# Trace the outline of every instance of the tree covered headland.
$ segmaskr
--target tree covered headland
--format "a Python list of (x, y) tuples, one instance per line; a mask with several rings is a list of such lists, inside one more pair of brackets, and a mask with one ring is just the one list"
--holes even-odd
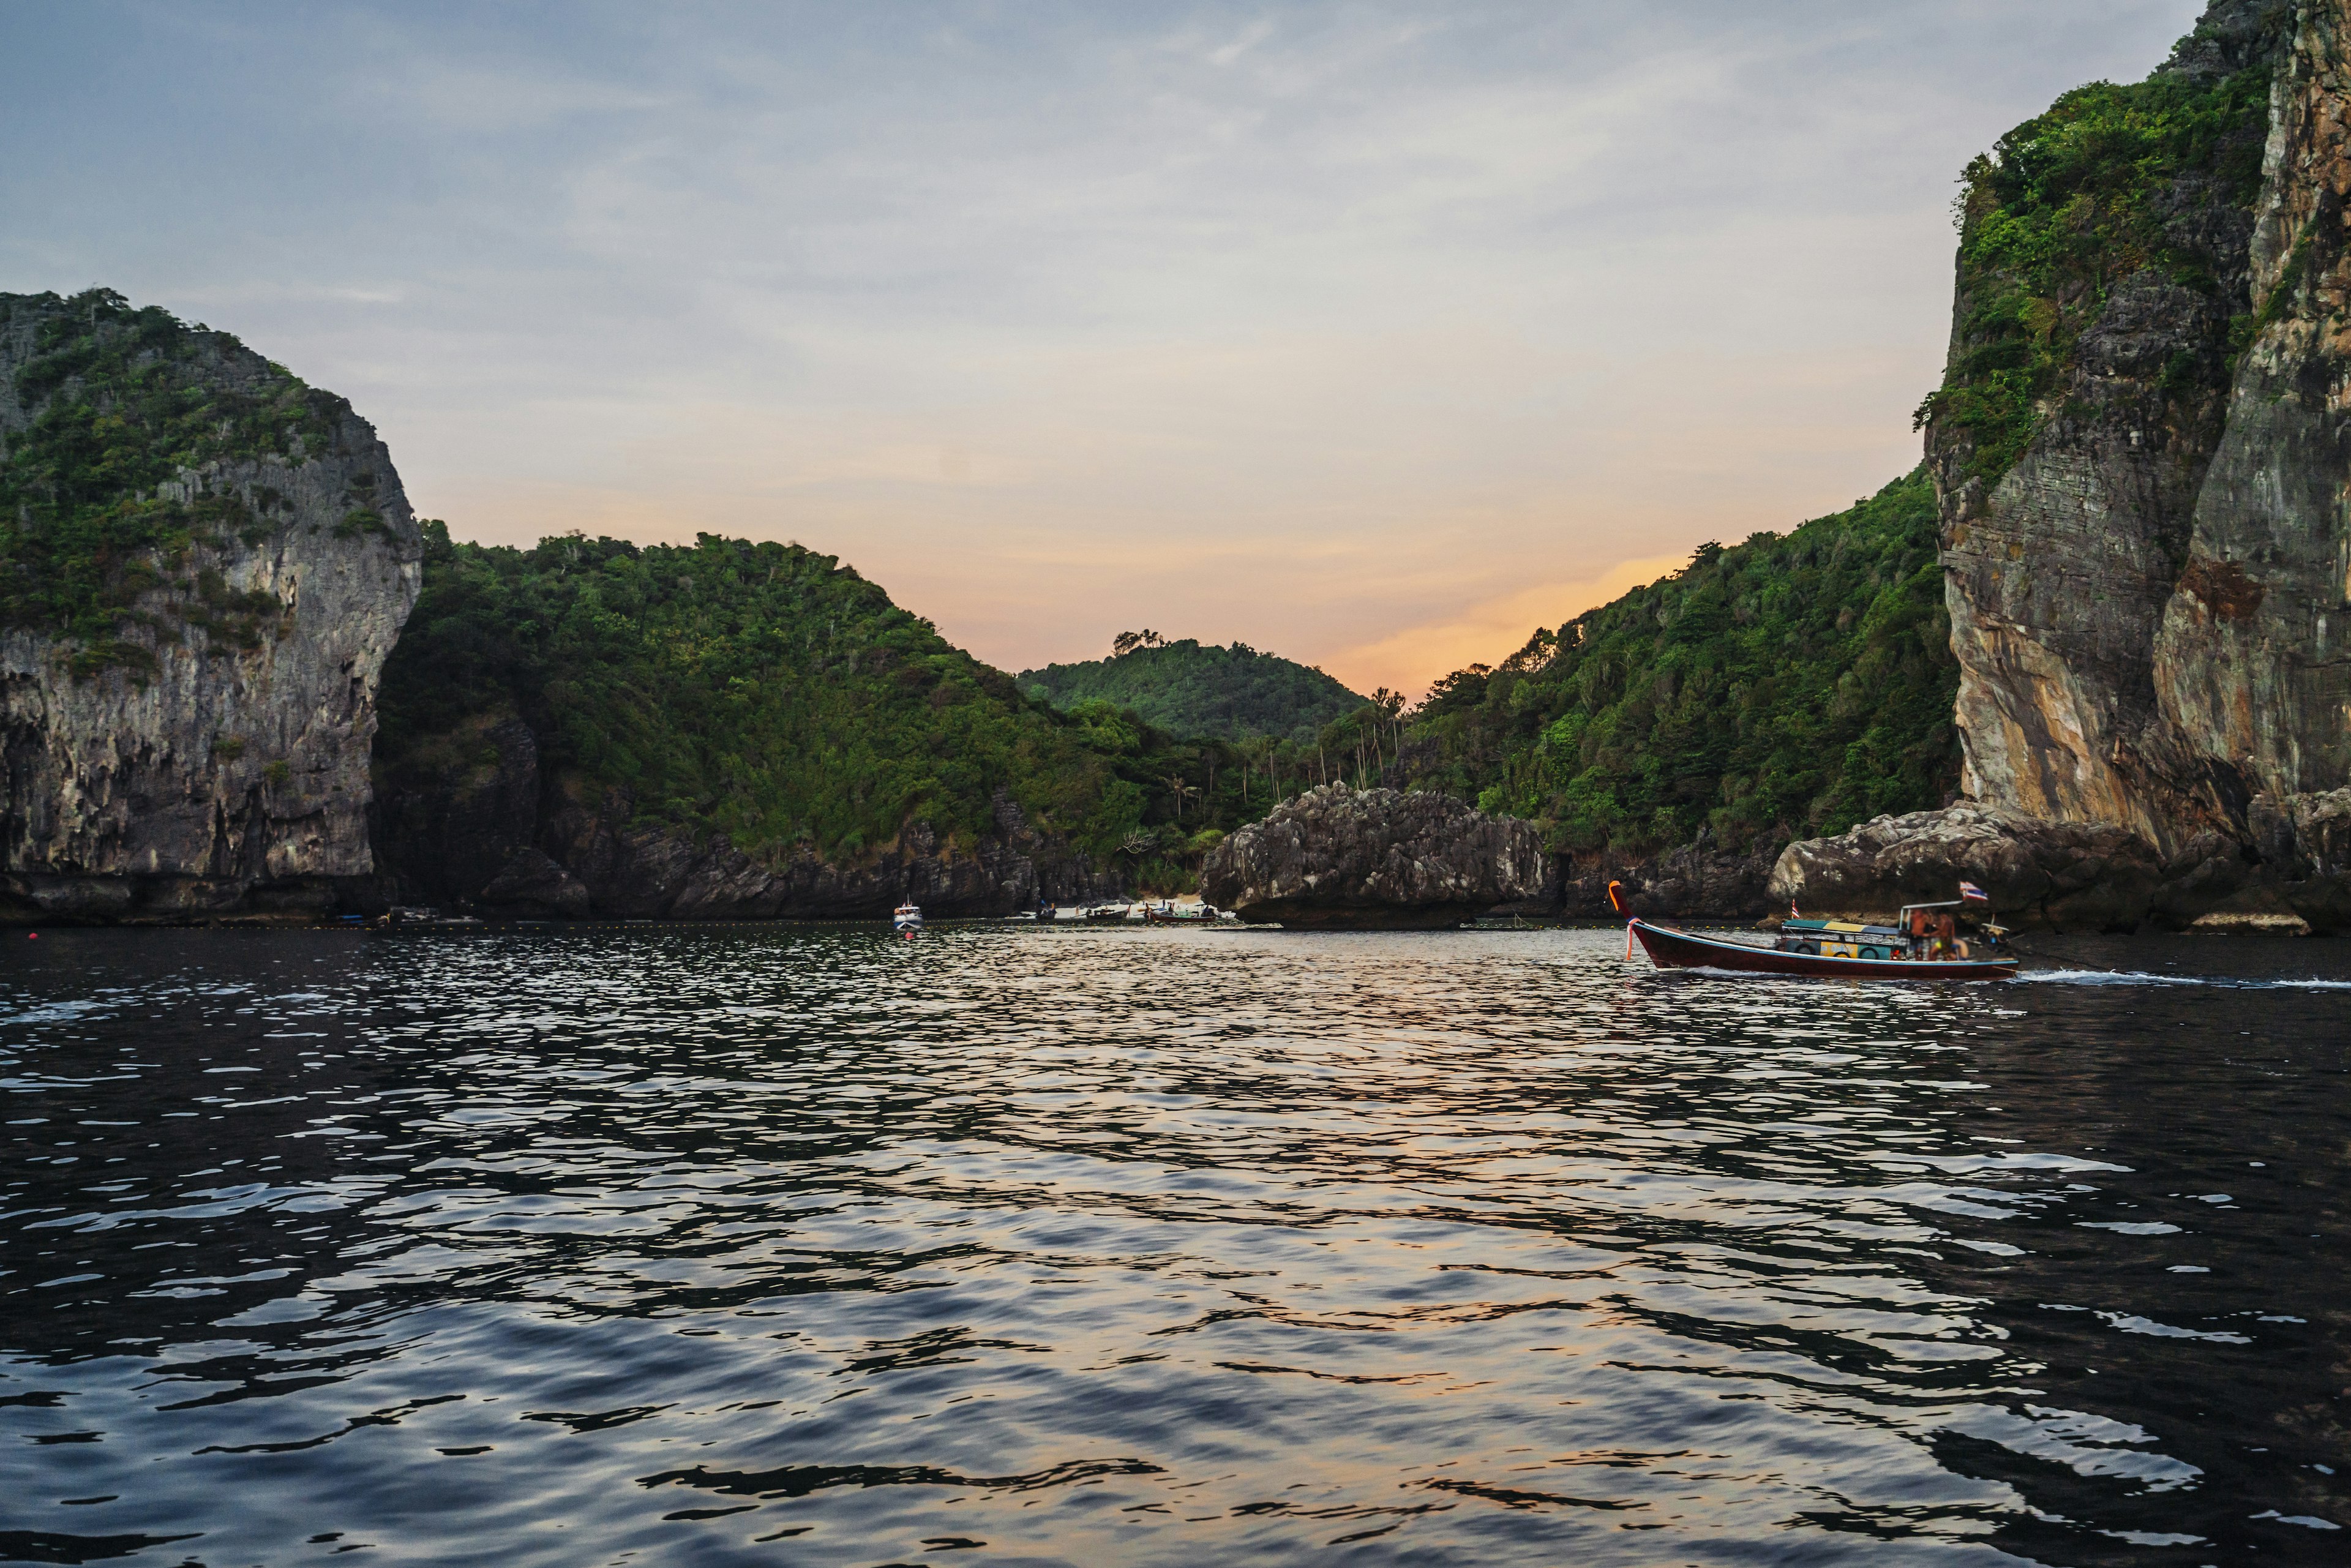
[(1953, 716), (1958, 671), (1949, 647), (1932, 486), (1922, 468), (1844, 512), (1808, 522), (1786, 536), (1761, 533), (1737, 547), (1702, 546), (1686, 569), (1531, 638), (1497, 668), (1476, 664), (1442, 679), (1409, 717), (1396, 777), (1539, 821), (1562, 852), (1648, 853), (1700, 841), (1741, 851), (1835, 831), (1878, 814), (1938, 807), (1957, 789), (1959, 758)]
[(543, 771), (564, 787), (626, 790), (642, 820), (720, 832), (754, 856), (810, 851), (847, 858), (891, 842), (910, 821), (925, 821), (950, 845), (991, 832), (996, 793), (1007, 790), (1033, 823), (1118, 866), (1145, 889), (1190, 887), (1202, 855), (1225, 831), (1262, 815), (1280, 797), (1348, 770), (1368, 779), (1396, 753), (1395, 704), (1325, 727), (1323, 750), (1291, 739), (1181, 737), (1112, 701), (1081, 700), (1064, 713), (1023, 693), (1011, 676), (974, 660), (837, 559), (799, 547), (701, 536), (693, 547), (641, 547), (611, 538), (552, 538), (528, 550), (452, 541), (444, 524), (426, 521), (423, 592), (382, 675), (377, 753), (380, 787), (397, 789), (404, 771), (447, 773), (453, 747), (483, 747), (481, 717), (515, 714), (535, 732)]
[(946, 837), (987, 831), (992, 791), (1006, 786), (1040, 822), (1115, 833), (1141, 818), (1139, 791), (1123, 789), (1076, 732), (1029, 709), (1003, 675), (971, 660), (837, 559), (794, 547), (702, 537), (695, 546), (640, 548), (616, 539), (550, 538), (528, 550), (452, 542), (444, 525), (427, 522), (423, 592), (385, 669), (378, 752), (392, 763), (481, 713), (510, 708), (535, 730), (544, 761), (561, 776), (629, 792), (644, 818), (726, 831), (746, 844), (802, 844), (849, 853), (891, 840), (910, 814), (928, 818)]
[[(0, 363), (14, 405), (0, 413), (0, 627), (30, 629), (70, 643), (70, 668), (85, 677), (116, 667), (143, 677), (157, 667), (152, 651), (124, 634), (138, 627), (162, 643), (195, 636), (247, 648), (269, 634), (285, 607), (266, 594), (229, 591), (209, 563), (232, 536), (252, 543), (272, 533), (276, 495), (208, 485), (201, 474), (225, 460), (277, 458), (291, 464), (327, 450), (346, 404), (272, 363), (234, 355), (239, 340), (152, 307), (135, 308), (112, 289), (92, 288), (74, 296), (0, 294)], [(352, 517), (381, 528), (364, 496), (352, 496)]]
[(1045, 666), (1019, 675), (1021, 689), (1060, 708), (1099, 700), (1131, 709), (1151, 724), (1178, 736), (1218, 737), (1229, 741), (1270, 736), (1309, 744), (1322, 727), (1364, 706), (1367, 701), (1322, 672), (1236, 642), (1228, 646), (1203, 645), (1193, 640), (1169, 641), (1149, 631), (1120, 634), (1110, 659)]

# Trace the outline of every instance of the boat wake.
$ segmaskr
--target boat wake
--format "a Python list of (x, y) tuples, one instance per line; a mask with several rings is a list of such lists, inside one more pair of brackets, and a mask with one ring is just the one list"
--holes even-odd
[(2013, 977), (2013, 981), (2095, 986), (2210, 987), (2225, 988), (2273, 989), (2351, 990), (2351, 980), (2314, 978), (2256, 978), (2159, 974), (2149, 972), (2065, 968), (2041, 970), (2024, 970)]
[[(2284, 989), (2351, 992), (2351, 979), (2307, 978), (2266, 978), (2168, 974), (2151, 972), (2074, 968), (2023, 970), (1995, 983), (2036, 983), (2098, 987), (2206, 988), (2258, 990)], [(1768, 979), (1792, 984), (1816, 984), (1819, 977), (1770, 976), (1711, 967), (1689, 967), (1664, 972), (1752, 983)], [(1884, 977), (1858, 974), (1829, 977), (1867, 983), (1914, 983), (1937, 980), (1941, 977)]]

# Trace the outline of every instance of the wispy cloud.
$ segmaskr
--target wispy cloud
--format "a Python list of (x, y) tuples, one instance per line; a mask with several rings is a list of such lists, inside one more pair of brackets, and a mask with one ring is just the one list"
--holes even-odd
[(649, 114), (672, 102), (663, 95), (611, 80), (548, 71), (528, 63), (495, 64), (412, 57), (397, 76), (374, 79), (371, 85), (392, 111), (432, 123), (438, 131), (461, 135), (493, 135), (549, 129), (567, 122), (607, 120), (615, 116)]
[(1260, 17), (1243, 27), (1239, 33), (1229, 41), (1208, 51), (1207, 57), (1210, 63), (1221, 68), (1229, 67), (1272, 35), (1275, 24), (1269, 18)]

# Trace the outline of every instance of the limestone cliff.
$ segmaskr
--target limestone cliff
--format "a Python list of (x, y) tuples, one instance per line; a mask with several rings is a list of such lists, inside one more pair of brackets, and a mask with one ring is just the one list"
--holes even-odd
[(2316, 809), (2302, 798), (2351, 785), (2351, 673), (2342, 636), (2351, 608), (2351, 342), (2340, 313), (2351, 289), (2345, 244), (2346, 0), (2215, 0), (2194, 33), (2146, 84), (2079, 89), (1969, 169), (1951, 345), (1944, 386), (1921, 411), (1940, 500), (1967, 792), (1997, 813), (2126, 827), (2155, 849), (2171, 890), (2154, 907), (2181, 921), (2259, 883), (2310, 884), (2294, 896), (2331, 905), (2327, 846), (2287, 841)]
[(2351, 785), (2351, 245), (2346, 245), (2351, 165), (2351, 5), (2333, 0), (2305, 5), (2275, 80), (2263, 187), (2251, 240), (2251, 287), (2260, 308), (2231, 392), (2225, 427), (2196, 502), (2186, 564), (2165, 607), (2153, 660), (2161, 709), (2195, 755), (2235, 774), (2248, 793), (2284, 799)]
[(376, 680), (419, 589), (419, 538), (397, 475), (375, 431), (340, 399), (311, 388), (235, 340), (97, 289), (78, 297), (0, 295), (0, 914), (12, 918), (167, 919), (321, 909), (372, 868), (366, 823)]

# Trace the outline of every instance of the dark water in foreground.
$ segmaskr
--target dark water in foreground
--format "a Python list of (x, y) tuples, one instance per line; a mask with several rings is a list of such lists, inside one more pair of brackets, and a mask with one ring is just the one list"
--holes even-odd
[(2351, 1563), (2351, 1341), (2345, 1199), (2351, 1186), (2351, 944), (2169, 939), (2046, 946), (2060, 975), (1971, 988), (1727, 981), (1625, 967), (1614, 931), (1365, 936), (941, 928), (909, 945), (875, 934), (767, 928), (464, 936), (53, 932), (0, 948), (0, 1554), (37, 1562), (579, 1563)]

